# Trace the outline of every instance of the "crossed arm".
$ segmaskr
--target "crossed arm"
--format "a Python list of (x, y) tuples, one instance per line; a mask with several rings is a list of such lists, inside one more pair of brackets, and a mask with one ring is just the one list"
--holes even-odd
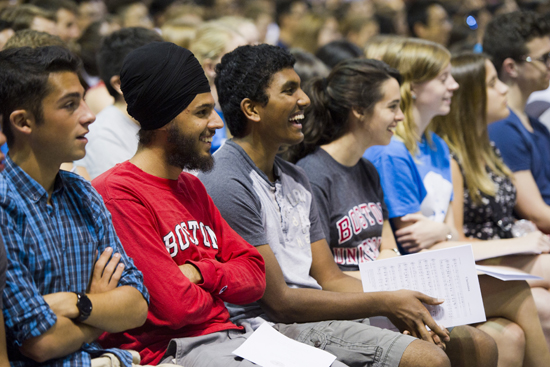
[(102, 254), (95, 265), (88, 295), (93, 307), (90, 317), (81, 324), (73, 321), (79, 314), (76, 294), (69, 292), (62, 292), (54, 293), (42, 296), (57, 318), (57, 322), (42, 335), (25, 340), (20, 348), (22, 354), (40, 363), (55, 358), (59, 358), (70, 354), (80, 349), (84, 343), (91, 343), (105, 331), (118, 332), (140, 326), (144, 323), (147, 313), (147, 303), (140, 292), (131, 286), (117, 286), (124, 269), (124, 264), (118, 264), (120, 257), (119, 253), (112, 256), (112, 249), (108, 248)]

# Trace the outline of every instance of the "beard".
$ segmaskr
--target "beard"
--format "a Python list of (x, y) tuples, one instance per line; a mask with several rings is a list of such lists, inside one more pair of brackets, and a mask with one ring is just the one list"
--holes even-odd
[(167, 157), (166, 157), (168, 164), (182, 169), (193, 170), (199, 170), (205, 172), (209, 171), (213, 168), (214, 162), (212, 155), (203, 156), (197, 149), (197, 138), (186, 136), (179, 131), (175, 125), (167, 127), (167, 141), (168, 145), (167, 150)]

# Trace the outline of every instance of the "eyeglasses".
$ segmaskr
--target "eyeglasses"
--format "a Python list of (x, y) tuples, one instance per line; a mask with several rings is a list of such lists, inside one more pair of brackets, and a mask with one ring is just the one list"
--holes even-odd
[(548, 54), (543, 54), (543, 55), (537, 58), (534, 58), (530, 56), (527, 56), (522, 60), (530, 63), (534, 61), (539, 61), (543, 63), (549, 68), (550, 68), (550, 53), (546, 53)]

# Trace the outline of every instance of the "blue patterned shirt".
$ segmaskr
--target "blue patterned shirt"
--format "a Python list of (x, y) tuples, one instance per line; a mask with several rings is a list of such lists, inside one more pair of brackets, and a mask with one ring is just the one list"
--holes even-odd
[[(129, 285), (139, 290), (147, 301), (149, 296), (143, 282), (142, 274), (125, 253), (113, 228), (110, 215), (101, 198), (88, 182), (73, 173), (62, 171), (57, 175), (51, 200), (51, 205), (47, 204), (48, 198), (47, 191), (11, 160), (8, 155), (5, 170), (0, 176), (0, 218), (1, 234), (7, 249), (8, 266), (6, 286), (3, 293), (5, 324), (11, 366), (30, 366), (39, 364), (19, 354), (19, 348), (25, 340), (42, 335), (56, 323), (57, 318), (42, 296), (58, 292), (85, 292), (90, 284), (95, 259), (108, 247), (121, 254), (121, 262), (126, 266), (118, 286)], [(82, 345), (80, 350), (65, 357), (45, 362), (43, 366), (90, 366), (90, 359), (106, 352), (96, 343)], [(116, 354), (125, 366), (130, 366), (132, 360), (129, 353), (121, 350), (107, 350)]]

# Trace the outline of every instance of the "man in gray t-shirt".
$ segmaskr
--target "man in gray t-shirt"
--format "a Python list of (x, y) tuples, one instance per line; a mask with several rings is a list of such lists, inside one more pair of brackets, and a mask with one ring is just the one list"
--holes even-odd
[[(276, 323), (275, 328), (286, 335), (299, 341), (322, 348), (336, 355), (339, 362), (347, 365), (430, 366), (450, 366), (449, 358), (432, 341), (449, 341), (448, 332), (436, 324), (423, 304), (439, 304), (438, 300), (418, 292), (408, 291), (363, 293), (361, 281), (343, 274), (334, 261), (323, 234), (309, 183), (302, 170), (276, 157), (280, 147), (286, 144), (298, 144), (303, 138), (300, 121), (310, 100), (300, 88), (300, 80), (293, 68), (294, 60), (289, 53), (277, 47), (264, 44), (256, 46), (243, 46), (225, 55), (216, 68), (216, 85), (221, 106), (233, 139), (225, 144), (215, 155), (215, 167), (210, 173), (199, 175), (221, 213), (233, 229), (259, 250), (266, 263), (266, 292), (258, 305), (250, 305), (245, 309), (233, 309), (233, 317), (256, 321), (254, 315)], [(402, 334), (376, 328), (361, 322), (329, 320), (352, 320), (378, 315), (388, 316), (395, 325), (425, 340), (418, 340)], [(435, 332), (434, 337), (426, 330), (426, 324)]]

